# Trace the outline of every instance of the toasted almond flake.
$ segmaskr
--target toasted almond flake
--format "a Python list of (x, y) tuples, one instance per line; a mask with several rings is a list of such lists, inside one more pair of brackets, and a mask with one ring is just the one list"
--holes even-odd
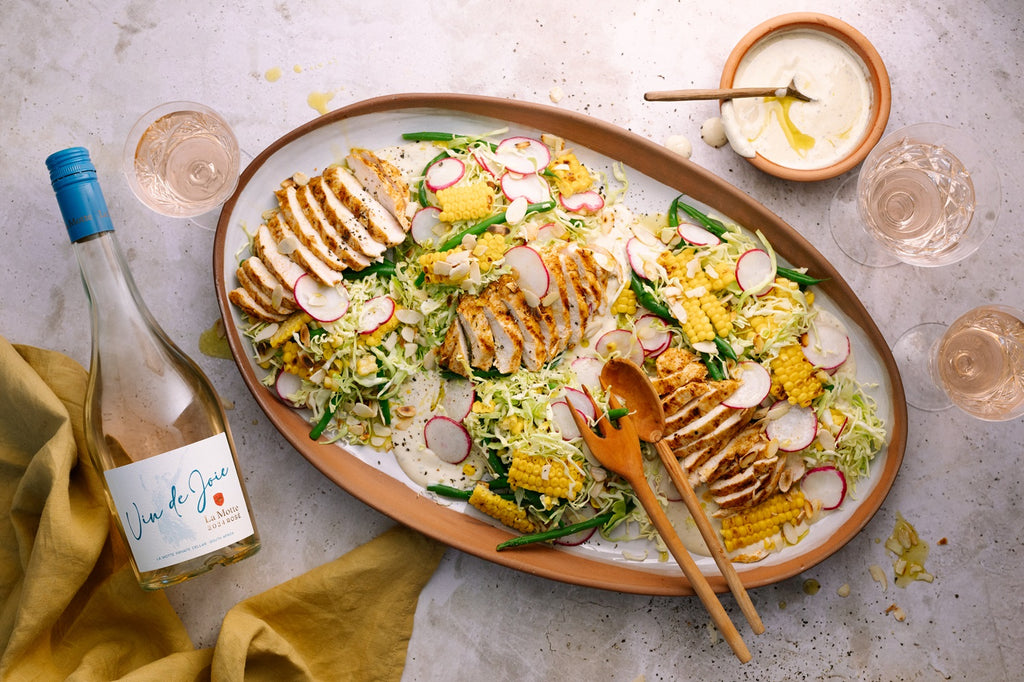
[(882, 567), (876, 564), (869, 565), (869, 572), (873, 580), (882, 586), (884, 592), (887, 588), (887, 577)]
[(403, 431), (408, 429), (413, 423), (413, 419), (409, 418), (399, 418), (393, 421), (393, 426), (396, 430)]
[(364, 403), (356, 403), (352, 409), (352, 414), (361, 418), (372, 418), (377, 414), (376, 405), (371, 406)]
[(406, 308), (399, 308), (395, 315), (399, 321), (405, 324), (414, 325), (418, 324), (424, 320), (424, 315), (418, 311)]
[(528, 306), (535, 308), (539, 306), (541, 302), (539, 297), (533, 292), (524, 290), (523, 293), (524, 299)]
[(405, 357), (414, 357), (419, 349), (419, 345), (415, 343), (406, 343), (403, 345)]
[(364, 434), (366, 430), (364, 424), (357, 422), (355, 423), (349, 424), (348, 429), (349, 433), (356, 436), (360, 436)]
[(478, 240), (475, 234), (466, 234), (463, 238), (461, 243), (463, 247), (467, 251), (472, 252), (478, 245)]
[(782, 534), (788, 544), (793, 545), (797, 544), (800, 538), (796, 529), (791, 523), (787, 522), (782, 526)]
[(505, 215), (507, 225), (516, 225), (522, 221), (525, 217), (528, 206), (528, 203), (525, 197), (519, 197), (512, 201), (506, 210)]
[(433, 263), (432, 269), (434, 274), (443, 277), (448, 277), (452, 271), (452, 266), (446, 260), (438, 260)]
[(277, 244), (277, 251), (283, 255), (290, 255), (300, 246), (298, 239), (293, 236), (288, 236)]
[(448, 276), (454, 280), (462, 280), (470, 273), (470, 266), (468, 262), (461, 262), (452, 269)]
[(395, 414), (400, 417), (405, 418), (409, 418), (414, 417), (417, 411), (415, 405), (402, 405), (395, 408)]
[(793, 482), (793, 475), (791, 469), (785, 469), (780, 476), (778, 484), (780, 491), (784, 493), (789, 490)]
[(851, 586), (847, 583), (842, 584), (837, 590), (837, 595), (844, 598), (849, 596), (851, 592)]
[(371, 436), (370, 443), (373, 447), (381, 448), (386, 444), (387, 440), (384, 436)]
[(373, 431), (375, 435), (383, 437), (388, 437), (392, 434), (392, 430), (389, 426), (385, 425), (378, 424), (373, 426)]
[(269, 220), (277, 214), (278, 210), (276, 209), (267, 209), (262, 212), (261, 217), (265, 221)]
[(308, 175), (300, 171), (293, 174), (292, 179), (295, 184), (300, 187), (307, 185), (310, 179)]
[(885, 611), (886, 614), (892, 614), (895, 619), (900, 622), (904, 621), (906, 617), (905, 611), (900, 607), (893, 602)]
[(267, 340), (274, 336), (278, 330), (280, 326), (278, 323), (270, 323), (253, 337), (253, 341), (257, 343), (261, 341)]

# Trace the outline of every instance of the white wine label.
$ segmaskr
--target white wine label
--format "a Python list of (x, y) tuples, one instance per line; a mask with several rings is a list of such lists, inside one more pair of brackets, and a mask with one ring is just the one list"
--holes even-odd
[(207, 554), (250, 536), (254, 531), (226, 435), (222, 433), (163, 454), (105, 471), (107, 485), (139, 571), (143, 572), (161, 569)]

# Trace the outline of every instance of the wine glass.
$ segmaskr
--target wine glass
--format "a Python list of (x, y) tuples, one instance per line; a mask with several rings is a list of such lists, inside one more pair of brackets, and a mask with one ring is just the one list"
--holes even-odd
[(983, 149), (967, 134), (957, 128), (935, 123), (922, 123), (897, 130), (884, 138), (865, 159), (858, 176), (848, 180), (837, 190), (830, 206), (829, 217), (832, 234), (840, 248), (855, 261), (873, 267), (883, 267), (902, 262), (925, 267), (948, 265), (971, 255), (990, 234), (998, 216), (1001, 198), (999, 175), (988, 150)]
[(987, 421), (1005, 421), (1024, 415), (1024, 313), (1011, 307), (999, 305), (983, 305), (967, 312), (948, 327), (935, 323), (920, 324), (904, 333), (893, 347), (893, 352), (904, 376), (908, 403), (926, 411), (939, 411), (955, 405), (972, 416)]
[(177, 101), (159, 105), (142, 116), (132, 127), (125, 144), (122, 163), (124, 172), (135, 195), (152, 210), (167, 216), (192, 219), (196, 224), (209, 229), (215, 229), (216, 213), (210, 221), (205, 215), (222, 205), (233, 192), (237, 184), (241, 160), (239, 145), (228, 123), (213, 109), (195, 102)]

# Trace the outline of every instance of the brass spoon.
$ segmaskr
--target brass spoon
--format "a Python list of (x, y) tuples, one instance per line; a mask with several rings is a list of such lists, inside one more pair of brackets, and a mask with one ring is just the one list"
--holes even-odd
[[(726, 100), (739, 98), (779, 96), (779, 91), (783, 89), (778, 87), (767, 88), (759, 87), (748, 87), (744, 88), (712, 89), (689, 89), (662, 91), (653, 91), (645, 93), (644, 99), (648, 101), (680, 101), (703, 100)], [(795, 81), (791, 81), (784, 90), (784, 96), (807, 102), (814, 100), (800, 91), (795, 85)]]
[[(619, 418), (619, 428), (614, 427), (606, 415), (601, 416), (596, 425), (601, 435), (594, 432), (579, 412), (573, 407), (570, 413), (585, 442), (596, 459), (607, 469), (617, 474), (629, 483), (638, 499), (669, 550), (678, 563), (718, 629), (739, 660), (744, 663), (750, 660), (751, 654), (712, 588), (686, 549), (650, 486), (643, 470), (643, 463), (639, 437), (630, 416)], [(608, 401), (613, 408), (622, 406), (613, 394)], [(585, 393), (596, 409), (601, 412), (586, 388)]]
[(661, 460), (684, 501), (715, 561), (742, 611), (755, 634), (762, 634), (765, 628), (733, 565), (726, 555), (723, 545), (705, 513), (676, 456), (662, 440), (664, 434), (666, 419), (660, 398), (647, 374), (635, 363), (625, 358), (613, 358), (605, 364), (600, 377), (603, 385), (625, 401), (640, 438), (646, 442), (654, 444)]

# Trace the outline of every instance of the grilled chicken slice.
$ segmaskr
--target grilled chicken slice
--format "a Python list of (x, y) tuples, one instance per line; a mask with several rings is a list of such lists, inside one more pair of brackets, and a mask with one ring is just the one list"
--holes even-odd
[(321, 175), (310, 180), (307, 186), (314, 199), (319, 205), (325, 216), (334, 228), (340, 240), (352, 250), (363, 255), (372, 260), (381, 256), (387, 248), (385, 244), (378, 241), (369, 233), (365, 225), (348, 209), (334, 193)]
[(267, 224), (262, 224), (258, 229), (252, 244), (253, 254), (259, 258), (273, 275), (290, 291), (294, 289), (295, 283), (299, 277), (305, 274), (305, 270), (287, 256), (279, 251), (278, 246)]
[(438, 353), (438, 362), (452, 371), (467, 378), (471, 376), (472, 368), (469, 362), (469, 349), (460, 322), (456, 319), (449, 327)]
[(308, 183), (304, 186), (296, 189), (296, 197), (298, 206), (301, 212), (317, 232), (330, 250), (351, 269), (361, 270), (368, 266), (375, 258), (368, 256), (347, 242), (345, 238), (333, 224), (321, 204), (316, 198), (311, 186)]
[(682, 438), (700, 435), (685, 433), (685, 428), (692, 425), (694, 421), (705, 415), (711, 410), (720, 406), (721, 402), (734, 392), (740, 383), (734, 380), (724, 380), (703, 384), (708, 389), (672, 413), (666, 412), (666, 431), (673, 432), (679, 431)]
[(296, 185), (289, 179), (275, 194), (280, 207), (279, 218), (307, 249), (312, 254), (320, 261), (329, 267), (340, 272), (349, 268), (350, 264), (336, 255), (324, 241), (319, 231), (310, 221), (300, 206)]
[(252, 298), (264, 308), (274, 313), (287, 315), (295, 310), (296, 304), (293, 293), (285, 289), (283, 285), (273, 276), (258, 257), (252, 256), (244, 261), (236, 270), (236, 276), (243, 289), (248, 291)]
[(701, 433), (686, 439), (672, 439), (673, 451), (681, 460), (682, 467), (692, 475), (708, 460), (712, 457), (738, 432), (749, 422), (754, 410), (736, 410), (719, 405), (704, 417), (694, 421), (701, 423), (695, 429)]
[(543, 306), (531, 307), (513, 275), (505, 275), (498, 279), (494, 291), (499, 305), (503, 306), (517, 325), (522, 341), (521, 362), (526, 369), (532, 371), (539, 370), (548, 359), (546, 340), (541, 327), (542, 323), (539, 313)]
[(699, 480), (704, 483), (713, 482), (722, 477), (732, 464), (745, 457), (756, 449), (763, 450), (767, 443), (760, 425), (754, 424), (742, 429), (737, 433), (722, 447), (717, 448), (715, 454), (709, 458), (694, 472)]
[(564, 344), (560, 344), (559, 350), (578, 345), (582, 337), (583, 321), (579, 311), (579, 294), (566, 277), (559, 260), (557, 251), (548, 251), (541, 254), (553, 283), (557, 290), (557, 295), (550, 295), (550, 306), (555, 318), (559, 338), (564, 340)]
[(485, 312), (483, 303), (478, 296), (463, 296), (456, 309), (457, 321), (462, 327), (469, 349), (469, 362), (472, 367), (482, 370), (488, 370), (493, 367), (495, 355), (495, 344), (489, 321)]
[(367, 149), (352, 149), (346, 161), (356, 178), (371, 195), (393, 215), (406, 232), (409, 228), (408, 207), (409, 186), (403, 178), (400, 170), (390, 163)]
[(251, 293), (244, 288), (239, 287), (230, 291), (228, 294), (229, 301), (246, 313), (249, 317), (266, 322), (279, 322), (286, 319), (289, 315), (276, 313), (267, 309), (254, 299)]
[(266, 225), (276, 243), (276, 249), (280, 252), (284, 244), (286, 249), (291, 249), (289, 257), (322, 283), (328, 286), (334, 286), (342, 281), (342, 273), (322, 261), (309, 249), (302, 242), (294, 233), (286, 221), (281, 219), (279, 212), (267, 220)]
[(515, 371), (520, 367), (522, 359), (523, 339), (518, 325), (509, 313), (501, 298), (495, 295), (496, 289), (488, 289), (489, 296), (485, 297), (482, 308), (488, 322), (494, 343), (494, 367), (503, 374), (508, 374)]
[(596, 314), (605, 298), (605, 291), (607, 279), (602, 277), (603, 270), (596, 261), (592, 251), (572, 246), (563, 251), (564, 257), (574, 265), (586, 290), (586, 296), (591, 313)]
[(389, 247), (399, 244), (404, 240), (406, 231), (394, 216), (363, 187), (352, 173), (343, 167), (335, 165), (327, 168), (322, 175), (328, 186), (341, 202), (361, 222), (365, 225), (370, 235), (377, 241)]

